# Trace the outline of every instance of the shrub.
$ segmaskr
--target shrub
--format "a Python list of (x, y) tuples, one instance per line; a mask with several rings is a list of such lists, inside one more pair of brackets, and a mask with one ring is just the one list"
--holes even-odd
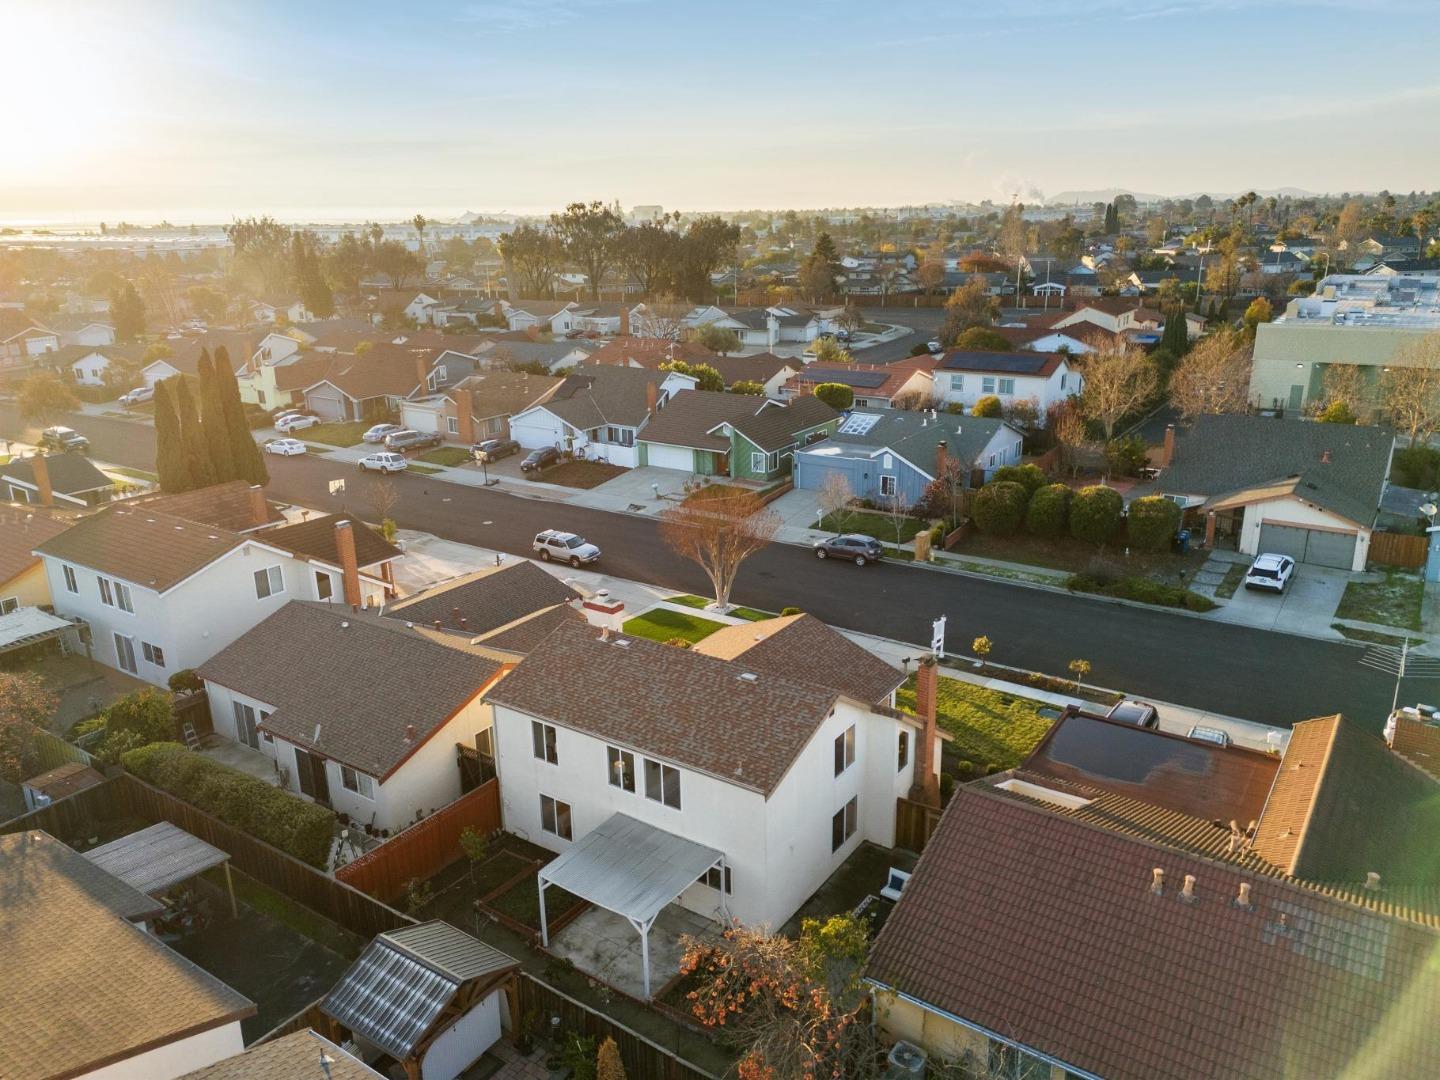
[(945, 412), (950, 415), (964, 415), (964, 405), (959, 402), (952, 402), (945, 406)]
[(979, 491), (974, 500), (973, 515), (977, 528), (988, 534), (1004, 536), (1014, 534), (1020, 527), (1025, 518), (1028, 496), (1026, 489), (1020, 483), (1001, 481), (987, 484)]
[(1026, 490), (1027, 496), (1031, 496), (1048, 482), (1043, 470), (1032, 463), (1003, 466), (995, 471), (991, 481), (1014, 482), (1021, 484)]
[(1209, 598), (1178, 586), (1139, 577), (1123, 577), (1110, 581), (1100, 580), (1088, 574), (1076, 574), (1067, 580), (1067, 589), (1162, 606), (1181, 608), (1197, 612), (1206, 612), (1214, 609), (1217, 605)]
[(1074, 495), (1071, 501), (1069, 517), (1071, 535), (1077, 539), (1098, 545), (1102, 545), (1112, 538), (1119, 525), (1123, 508), (1123, 499), (1117, 491), (1102, 485), (1093, 485), (1082, 489)]
[(1318, 415), (1317, 420), (1323, 423), (1329, 423), (1353, 425), (1357, 423), (1357, 418), (1349, 404), (1342, 400), (1337, 400), (1332, 402)]
[(1406, 487), (1429, 490), (1440, 486), (1440, 450), (1426, 445), (1415, 445), (1396, 450), (1392, 461), (1391, 478), (1394, 483)]
[(791, 606), (787, 606), (781, 610), (780, 615), (784, 617), (803, 614), (802, 608)]
[(942, 772), (939, 778), (939, 793), (941, 798), (942, 806), (947, 805), (953, 794), (954, 789), (956, 785), (956, 777), (947, 772)]
[(998, 397), (990, 395), (979, 398), (972, 409), (972, 415), (984, 418), (1002, 418), (1004, 410)]
[(186, 668), (176, 672), (168, 678), (168, 687), (174, 693), (187, 693), (200, 690), (203, 684), (193, 669)]
[(959, 760), (955, 766), (955, 775), (962, 780), (967, 780), (971, 778), (975, 775), (975, 766), (970, 760)]
[(146, 688), (118, 700), (103, 711), (101, 716), (106, 734), (97, 754), (108, 762), (117, 762), (127, 752), (149, 744), (174, 739), (175, 725), (169, 696), (154, 688)]
[(987, 327), (975, 326), (962, 332), (954, 341), (952, 347), (962, 350), (1010, 352), (1013, 348), (1009, 340), (995, 330)]
[(854, 392), (852, 388), (842, 383), (822, 383), (815, 387), (814, 396), (834, 409), (843, 411), (852, 407), (854, 402)]
[(334, 812), (294, 796), (257, 779), (193, 753), (176, 742), (155, 742), (126, 752), (120, 759), (125, 770), (217, 817), (223, 821), (320, 869), (326, 866), (335, 826)]
[(1129, 507), (1127, 520), (1128, 540), (1130, 545), (1144, 551), (1162, 551), (1171, 541), (1181, 524), (1182, 512), (1177, 504), (1161, 496), (1153, 495), (1133, 500)]
[(1123, 476), (1137, 476), (1148, 463), (1148, 449), (1144, 440), (1135, 435), (1110, 441), (1106, 448), (1106, 456), (1107, 466), (1112, 474)]
[(1032, 495), (1026, 514), (1025, 525), (1028, 532), (1041, 537), (1057, 538), (1065, 533), (1068, 522), (1072, 491), (1066, 484), (1057, 483), (1043, 486)]
[(664, 644), (682, 649), (690, 649), (693, 643), (687, 639), (680, 637), (673, 637), (666, 640)]

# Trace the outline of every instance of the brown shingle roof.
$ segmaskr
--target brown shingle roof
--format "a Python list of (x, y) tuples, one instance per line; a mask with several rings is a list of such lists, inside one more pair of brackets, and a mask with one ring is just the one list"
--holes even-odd
[(453, 580), (387, 605), (382, 614), (392, 618), (429, 625), (439, 620), (445, 629), (481, 635), (497, 630), (523, 617), (578, 598), (579, 594), (559, 579), (527, 561), (519, 561), (502, 567), (483, 570)]
[[(177, 1080), (383, 1080), (383, 1076), (309, 1028), (267, 1042), (253, 1045), (242, 1053), (184, 1075)], [(321, 1069), (320, 1062), (322, 1055), (329, 1058), (328, 1067)]]
[[(383, 780), (502, 671), (500, 664), (412, 632), (399, 622), (332, 604), (292, 601), (204, 663), (198, 672), (202, 678), (276, 707), (263, 726), (275, 735)], [(407, 725), (414, 725), (413, 738), (406, 739)]]
[(320, 560), (335, 566), (341, 565), (336, 543), (335, 525), (340, 521), (351, 520), (358, 564), (360, 568), (372, 567), (379, 563), (402, 556), (404, 552), (383, 539), (379, 533), (365, 525), (339, 514), (326, 514), (302, 521), (265, 530), (258, 539), (301, 556)]
[(0, 981), (0, 1076), (40, 1079), (78, 1076), (183, 1038), (255, 1015), (253, 1003), (115, 913), (94, 884), (93, 873), (104, 873), (44, 831), (30, 831), (0, 837), (0, 932), (8, 977)]
[(635, 366), (652, 369), (673, 359), (709, 364), (718, 367), (719, 356), (695, 342), (675, 342), (667, 338), (627, 337), (615, 337), (592, 354), (585, 363), (626, 366)]
[(822, 401), (812, 395), (802, 395), (784, 403), (772, 402), (751, 415), (736, 422), (735, 426), (742, 436), (764, 451), (783, 450), (795, 444), (799, 433), (838, 419), (839, 413)]
[(575, 427), (586, 430), (604, 423), (636, 427), (644, 422), (648, 414), (648, 385), (663, 382), (664, 374), (640, 369), (609, 366), (585, 366), (568, 374), (544, 405), (545, 409)]
[(17, 504), (0, 504), (0, 584), (8, 582), (40, 561), (32, 552), (41, 544), (66, 531), (75, 519), (47, 512), (38, 507), (30, 507)]
[(905, 680), (904, 674), (808, 613), (725, 627), (694, 645), (694, 651), (724, 660), (738, 660), (747, 668), (813, 683), (844, 694), (864, 704), (888, 704), (891, 693)]
[(731, 443), (728, 437), (711, 430), (727, 423), (734, 424), (742, 418), (750, 416), (764, 399), (713, 391), (686, 390), (676, 393), (640, 431), (640, 439), (644, 442), (723, 452), (729, 451)]
[(203, 350), (208, 349), (213, 360), (219, 348), (226, 348), (232, 367), (238, 374), (248, 362), (258, 345), (261, 335), (246, 331), (213, 330), (196, 336), (163, 341), (172, 349), (172, 356), (157, 358), (183, 374), (198, 375), (198, 361)]
[(406, 397), (420, 385), (416, 360), (423, 360), (428, 371), (437, 353), (433, 348), (401, 346), (381, 342), (360, 356), (337, 354), (327, 370), (315, 382), (328, 381), (354, 400), (361, 401), (381, 397)]
[(740, 677), (751, 670), (742, 662), (725, 662), (688, 650), (622, 635), (604, 641), (593, 626), (563, 626), (548, 637), (486, 696), (498, 704), (701, 771), (727, 782), (770, 795), (833, 706), (838, 695), (817, 686), (762, 673), (752, 681)]
[[(1112, 1080), (1205, 1077), (1339, 1076), (1380, 1054), (1395, 1075), (1426, 1076), (1440, 1072), (1440, 1027), (1433, 1022), (1440, 978), (1433, 964), (1440, 938), (1434, 930), (1376, 914), (1297, 885), (1121, 836), (975, 786), (959, 788), (870, 955), (870, 978), (1063, 1063)], [(1195, 875), (1193, 903), (1179, 895), (1186, 874)], [(1152, 868), (1164, 870), (1163, 894), (1151, 892)], [(1250, 907), (1235, 904), (1241, 882), (1250, 884)]]
[(459, 381), (447, 394), (453, 399), (455, 390), (469, 390), (472, 395), (472, 416), (481, 419), (497, 416), (511, 416), (545, 400), (564, 382), (562, 377), (538, 375), (532, 373), (494, 370), (474, 373)]
[(553, 607), (519, 619), (480, 638), (478, 644), (487, 648), (522, 654), (530, 652), (559, 627), (574, 623), (584, 625), (587, 621), (581, 612), (567, 604), (559, 604)]
[(799, 359), (781, 357), (769, 352), (744, 356), (714, 356), (703, 361), (716, 369), (721, 375), (727, 387), (741, 381), (767, 382), (781, 371), (787, 369), (798, 371), (805, 365)]
[(178, 494), (146, 495), (126, 500), (122, 505), (157, 511), (192, 521), (238, 532), (244, 532), (266, 524), (284, 521), (284, 515), (272, 504), (266, 502), (267, 514), (265, 522), (257, 522), (250, 486), (243, 480), (234, 480)]
[(113, 506), (77, 521), (73, 527), (36, 547), (41, 554), (96, 570), (162, 593), (249, 539), (229, 530), (198, 523), (140, 506)]
[(273, 376), (276, 389), (280, 391), (291, 391), (302, 390), (323, 379), (333, 362), (333, 356), (323, 353), (301, 354), (293, 361), (277, 365), (273, 369)]

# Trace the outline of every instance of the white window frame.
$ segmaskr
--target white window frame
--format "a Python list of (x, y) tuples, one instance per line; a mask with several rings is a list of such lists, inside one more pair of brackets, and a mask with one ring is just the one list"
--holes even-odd
[(532, 720), (532, 754), (535, 759), (554, 765), (558, 765), (558, 735), (555, 726), (538, 720)]
[(97, 577), (97, 585), (101, 603), (106, 606), (114, 607), (115, 605), (112, 586), (109, 580), (103, 577)]
[[(276, 564), (255, 571), (253, 575), (257, 599), (264, 600), (276, 595), (283, 594), (285, 590), (282, 566)], [(267, 590), (261, 593), (262, 580)], [(274, 583), (278, 580), (278, 586)]]
[(130, 614), (134, 615), (133, 599), (128, 585), (116, 579), (113, 583), (116, 605), (120, 610)]
[[(653, 759), (643, 758), (644, 794), (647, 799), (676, 810), (681, 810), (683, 805), (681, 786), (681, 772), (678, 768)], [(673, 792), (668, 781), (673, 776)], [(672, 793), (675, 801), (670, 801)]]
[(986, 394), (995, 394), (995, 385), (996, 379), (992, 376), (983, 376), (982, 381), (981, 393)]
[(78, 580), (74, 567), (67, 564), (62, 564), (62, 574), (64, 583), (66, 590), (74, 594), (79, 594)]
[[(858, 830), (858, 794), (849, 799), (832, 817), (832, 854), (840, 851), (854, 836)], [(839, 835), (837, 839), (836, 830), (837, 823), (839, 827)]]
[[(133, 675), (138, 674), (138, 662), (134, 648), (134, 637), (115, 632), (113, 637), (117, 660), (117, 665), (119, 669)], [(121, 648), (121, 641), (128, 643), (128, 654), (132, 666), (126, 666), (124, 662), (126, 651)]]
[[(607, 779), (610, 786), (629, 793), (638, 793), (638, 778), (636, 764), (636, 755), (632, 752), (613, 745), (607, 745)], [(616, 769), (617, 763), (621, 768)]]
[(343, 788), (371, 801), (374, 799), (374, 783), (371, 777), (366, 774), (347, 765), (340, 764), (341, 783)]
[(166, 668), (163, 647), (155, 645), (149, 642), (141, 641), (142, 655), (147, 664), (162, 669)]
[(902, 728), (898, 731), (897, 754), (897, 772), (902, 772), (910, 763), (911, 754), (910, 749), (911, 734), (909, 730)]
[[(573, 841), (573, 808), (570, 804), (543, 793), (539, 795), (541, 808), (540, 817), (542, 830), (563, 840)], [(547, 823), (547, 808), (549, 813), (549, 819)]]
[(963, 392), (964, 388), (964, 376), (961, 374), (950, 374), (950, 387), (953, 392)]
[(846, 730), (835, 737), (834, 742), (834, 776), (839, 777), (855, 764), (856, 758), (856, 746), (857, 734), (856, 725), (852, 724)]
[(997, 383), (998, 389), (998, 394), (1002, 396), (1013, 396), (1015, 392), (1015, 380), (1012, 378), (1000, 378)]
[(8, 614), (18, 609), (20, 605), (18, 597), (6, 597), (0, 600), (0, 615)]
[(454, 417), (446, 416), (447, 432), (452, 435), (459, 435), (459, 426), (458, 417)]
[(750, 468), (752, 472), (759, 473), (768, 471), (766, 460), (768, 455), (761, 451), (752, 451)]
[(888, 474), (883, 474), (879, 477), (880, 483), (880, 495), (883, 497), (893, 497), (898, 492), (898, 479), (896, 475)]
[(334, 582), (332, 577), (327, 571), (315, 570), (314, 575), (316, 598), (321, 601), (332, 601), (334, 597)]

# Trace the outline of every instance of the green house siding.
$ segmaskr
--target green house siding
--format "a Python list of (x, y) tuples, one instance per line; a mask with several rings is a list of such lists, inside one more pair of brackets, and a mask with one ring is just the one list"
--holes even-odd
[(762, 458), (751, 456), (761, 454), (760, 448), (738, 432), (732, 430), (731, 437), (732, 442), (730, 476), (734, 479), (747, 479), (761, 481), (770, 481), (791, 473), (795, 446), (810, 441), (814, 433), (833, 434), (838, 426), (838, 418), (810, 428), (803, 429), (795, 434), (795, 442), (778, 451), (771, 451)]

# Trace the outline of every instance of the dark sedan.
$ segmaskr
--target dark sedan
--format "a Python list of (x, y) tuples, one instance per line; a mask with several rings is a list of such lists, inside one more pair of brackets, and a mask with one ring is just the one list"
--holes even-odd
[(843, 534), (817, 542), (813, 548), (817, 558), (824, 559), (832, 557), (850, 560), (861, 566), (883, 559), (884, 547), (876, 538), (862, 534)]
[(479, 461), (494, 462), (516, 453), (520, 448), (518, 443), (510, 439), (492, 439), (473, 444), (472, 453)]
[(560, 459), (560, 452), (551, 446), (534, 450), (523, 459), (521, 465), (522, 472), (538, 472), (551, 465), (558, 463)]

